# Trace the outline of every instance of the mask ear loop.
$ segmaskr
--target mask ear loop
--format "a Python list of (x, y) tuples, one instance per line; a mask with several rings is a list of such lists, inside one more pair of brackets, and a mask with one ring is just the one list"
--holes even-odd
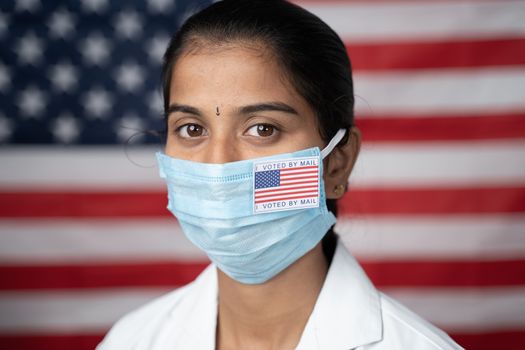
[(321, 151), (321, 155), (322, 159), (323, 159), (332, 152), (332, 151), (342, 139), (345, 135), (346, 133), (346, 129), (341, 128), (343, 129), (339, 129), (335, 135), (330, 141), (326, 147), (322, 150)]

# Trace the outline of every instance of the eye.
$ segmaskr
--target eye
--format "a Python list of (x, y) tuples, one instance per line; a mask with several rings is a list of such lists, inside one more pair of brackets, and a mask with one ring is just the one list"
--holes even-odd
[(197, 124), (186, 124), (181, 126), (177, 129), (177, 133), (183, 138), (193, 138), (207, 135), (205, 129), (201, 126)]
[(269, 124), (258, 124), (249, 128), (246, 133), (251, 136), (262, 137), (269, 137), (275, 134), (277, 130), (275, 127)]

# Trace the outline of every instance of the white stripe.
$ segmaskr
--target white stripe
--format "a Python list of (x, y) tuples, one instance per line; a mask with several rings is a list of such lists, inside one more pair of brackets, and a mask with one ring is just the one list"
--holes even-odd
[[(0, 220), (0, 264), (75, 264), (103, 262), (134, 261), (139, 262), (181, 260), (195, 262), (208, 261), (204, 254), (187, 240), (175, 220), (165, 219), (114, 219), (110, 221), (98, 220), (36, 219), (19, 221), (15, 219)], [(340, 217), (335, 229), (355, 256), (368, 260), (394, 260), (398, 259), (439, 260), (490, 260), (523, 259), (525, 255), (525, 215), (486, 215), (439, 218), (406, 217), (402, 218), (376, 217), (372, 219)]]
[(10, 189), (17, 190), (43, 186), (50, 190), (54, 188), (75, 188), (79, 190), (102, 189), (124, 189), (128, 191), (147, 189), (165, 189), (165, 183), (160, 179), (155, 158), (156, 147), (133, 148), (127, 155), (122, 147), (80, 147), (62, 148), (21, 146), (23, 147), (3, 147), (0, 151), (0, 185), (3, 190)]
[(414, 1), (389, 3), (364, 2), (356, 3), (352, 2), (336, 4), (329, 2), (324, 4), (320, 1), (314, 4), (304, 3), (303, 7), (317, 15), (335, 30), (343, 38), (351, 42), (364, 42), (394, 40), (430, 40), (449, 39), (454, 40), (476, 38), (516, 37), (525, 35), (525, 22), (522, 17), (525, 12), (525, 3), (521, 1), (452, 1), (418, 2)]
[[(165, 292), (165, 290), (135, 288), (131, 289), (54, 292), (43, 291), (27, 292), (0, 292), (0, 314), (10, 317), (0, 317), (0, 332), (7, 333), (27, 332), (42, 333), (76, 333), (104, 331), (124, 314), (130, 311)], [(428, 320), (446, 329), (457, 331), (472, 331), (508, 329), (525, 327), (525, 287), (508, 287), (507, 288), (459, 289), (387, 289), (387, 293), (393, 296)]]
[(525, 286), (517, 287), (485, 288), (457, 288), (425, 289), (391, 288), (384, 290), (389, 294), (429, 321), (447, 330), (453, 330), (457, 332), (475, 332), (517, 329), (523, 329), (525, 325)]
[(52, 264), (68, 263), (73, 264), (100, 262), (139, 261), (177, 260), (192, 261), (207, 261), (206, 256), (185, 237), (175, 219), (115, 219), (109, 220), (28, 219), (20, 220), (13, 219), (5, 220), (0, 220), (0, 263), (35, 264), (41, 263)]
[(99, 332), (104, 332), (116, 321), (126, 313), (167, 292), (167, 289), (136, 289), (106, 289), (102, 291), (97, 290), (81, 291), (36, 291), (27, 292), (23, 291), (5, 292), (0, 292), (0, 332), (5, 333), (50, 333), (77, 334)]
[(304, 188), (287, 190), (277, 189), (273, 191), (263, 192), (256, 192), (255, 194), (255, 198), (261, 198), (264, 196), (271, 195), (269, 194), (276, 193), (282, 194), (289, 193), (294, 193), (308, 191), (317, 191), (317, 187), (315, 184), (315, 186)]
[(369, 261), (392, 260), (430, 260), (434, 261), (457, 260), (468, 260), (481, 261), (521, 259), (525, 259), (525, 215), (485, 215), (483, 216), (451, 216), (439, 219), (430, 217), (406, 217), (402, 218), (388, 217), (376, 217), (372, 219), (360, 218), (339, 218), (335, 229), (341, 236), (345, 244), (356, 257)]
[[(525, 140), (512, 141), (500, 141), (396, 143), (373, 143), (364, 145), (351, 178), (353, 183), (358, 186), (434, 185), (441, 184), (473, 185), (480, 184), (523, 184), (525, 175)], [(129, 191), (148, 189), (161, 190), (165, 189), (165, 183), (159, 178), (157, 168), (144, 169), (129, 163), (120, 148), (102, 147), (94, 150), (87, 147), (78, 149), (77, 153), (51, 147), (34, 147), (12, 148), (4, 147), (0, 152), (0, 187), (2, 192), (38, 189), (61, 189), (90, 190), (119, 189)], [(154, 155), (155, 149), (145, 147), (135, 151), (133, 159), (141, 164), (154, 164), (155, 160)]]
[(499, 68), (460, 69), (449, 69), (385, 72), (359, 72), (354, 74), (356, 103), (356, 112), (358, 116), (372, 117), (376, 114), (401, 114), (405, 116), (427, 114), (447, 115), (451, 113), (458, 114), (474, 114), (483, 115), (489, 113), (497, 113), (502, 111), (525, 110), (525, 68), (501, 67)]
[(404, 186), (408, 187), (415, 186), (435, 187), (440, 185), (453, 186), (480, 186), (487, 185), (492, 186), (523, 185), (525, 180), (525, 143), (522, 139), (518, 141), (486, 141), (462, 142), (408, 143), (396, 143), (366, 144), (361, 153), (350, 179), (351, 186)]

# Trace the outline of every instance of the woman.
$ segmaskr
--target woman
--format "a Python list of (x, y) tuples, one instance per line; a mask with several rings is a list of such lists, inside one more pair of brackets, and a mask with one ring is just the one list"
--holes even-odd
[(450, 338), (375, 289), (331, 229), (335, 223), (336, 201), (345, 193), (347, 181), (360, 149), (360, 134), (353, 124), (353, 92), (350, 63), (340, 38), (317, 17), (287, 2), (262, 0), (248, 1), (226, 0), (215, 4), (190, 18), (172, 40), (165, 54), (164, 69), (164, 104), (166, 115), (167, 137), (164, 154), (157, 154), (161, 176), (167, 180), (170, 209), (191, 241), (207, 253), (213, 263), (191, 284), (152, 302), (122, 319), (110, 332), (98, 349), (459, 349)]

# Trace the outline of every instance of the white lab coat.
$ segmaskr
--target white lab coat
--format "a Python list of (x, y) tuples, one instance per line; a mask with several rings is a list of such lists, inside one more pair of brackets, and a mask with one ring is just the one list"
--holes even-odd
[[(297, 347), (300, 350), (316, 350), (320, 349), (335, 350), (357, 349), (362, 350), (413, 350), (462, 349), (445, 334), (395, 301), (375, 289), (359, 265), (346, 249), (342, 243), (338, 243), (335, 254), (320, 294)], [(196, 350), (215, 350), (215, 336), (217, 312), (217, 298), (218, 292), (216, 266), (210, 265), (195, 281), (188, 285), (155, 300), (122, 318), (110, 331), (97, 350)]]

